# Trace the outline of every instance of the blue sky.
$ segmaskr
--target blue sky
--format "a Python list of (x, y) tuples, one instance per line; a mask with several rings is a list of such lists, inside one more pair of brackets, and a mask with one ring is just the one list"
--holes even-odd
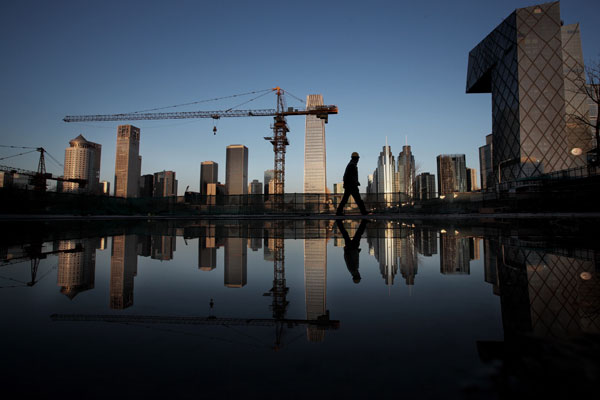
[[(0, 145), (42, 146), (62, 162), (68, 141), (80, 134), (102, 145), (101, 179), (113, 182), (117, 125), (114, 121), (70, 125), (61, 121), (65, 115), (128, 112), (230, 95), (279, 86), (301, 98), (314, 93), (323, 94), (326, 103), (338, 105), (340, 112), (326, 124), (328, 187), (340, 181), (351, 151), (360, 152), (359, 176), (364, 187), (387, 137), (396, 157), (407, 137), (422, 171), (435, 173), (435, 156), (444, 153), (465, 153), (468, 166), (479, 169), (478, 150), (491, 130), (491, 99), (489, 94), (464, 94), (468, 52), (516, 8), (537, 4), (531, 1), (429, 1), (425, 2), (281, 1), (23, 1), (2, 1), (0, 7), (0, 83)], [(224, 182), (226, 145), (244, 143), (249, 149), (249, 179), (263, 179), (263, 170), (274, 168), (272, 146), (262, 138), (270, 134), (271, 117), (219, 120), (217, 136), (212, 135), (213, 120), (139, 121), (133, 124), (141, 128), (142, 174), (172, 169), (178, 174), (180, 195), (187, 186), (197, 192), (200, 161), (211, 160), (219, 162), (219, 179)], [(600, 10), (600, 1), (566, 0), (561, 2), (561, 15), (566, 24), (580, 22), (585, 61), (600, 59), (600, 24), (596, 23)], [(304, 117), (291, 117), (286, 169), (286, 192), (301, 192), (303, 179)], [(176, 110), (222, 110), (240, 103), (240, 98), (181, 108)], [(0, 163), (33, 170), (38, 163), (35, 154), (1, 161)], [(268, 95), (241, 108), (275, 108), (275, 95)], [(49, 172), (62, 174), (61, 168), (48, 161)], [(0, 147), (0, 157), (16, 153)], [(288, 97), (288, 105), (303, 106), (298, 101)]]

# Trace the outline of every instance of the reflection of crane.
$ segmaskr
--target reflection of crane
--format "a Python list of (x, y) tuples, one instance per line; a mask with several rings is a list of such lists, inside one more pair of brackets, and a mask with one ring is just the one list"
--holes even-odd
[(38, 282), (37, 275), (38, 270), (41, 259), (45, 259), (49, 255), (64, 253), (74, 253), (81, 252), (83, 249), (81, 244), (77, 244), (74, 248), (70, 249), (58, 250), (46, 252), (42, 252), (42, 245), (41, 241), (36, 243), (33, 243), (23, 248), (24, 254), (20, 256), (4, 260), (0, 260), (0, 267), (23, 262), (29, 260), (31, 261), (31, 281), (26, 283), (26, 285), (32, 287)]
[(51, 174), (46, 172), (45, 159), (45, 154), (48, 154), (58, 165), (63, 166), (42, 147), (5, 146), (0, 147), (4, 147), (26, 149), (33, 149), (30, 151), (21, 153), (14, 155), (1, 158), (0, 159), (1, 160), (27, 154), (38, 150), (40, 154), (37, 171), (31, 171), (12, 167), (3, 165), (0, 165), (0, 171), (8, 172), (12, 174), (16, 173), (29, 176), (36, 191), (46, 191), (46, 181), (47, 179), (64, 182), (71, 182), (78, 183), (80, 187), (84, 187), (87, 181), (84, 179), (80, 179), (55, 177)]
[[(273, 131), (273, 136), (264, 138), (273, 145), (274, 155), (274, 170), (275, 194), (283, 194), (285, 178), (285, 159), (286, 147), (289, 143), (287, 136), (288, 128), (286, 116), (301, 115), (313, 115), (328, 122), (328, 114), (338, 114), (338, 106), (330, 105), (318, 106), (307, 110), (295, 109), (291, 107), (286, 108), (284, 95), (285, 91), (279, 87), (260, 91), (261, 95), (255, 98), (263, 96), (268, 92), (276, 92), (277, 98), (276, 109), (242, 110), (229, 109), (222, 111), (165, 112), (153, 113), (146, 113), (140, 112), (116, 114), (98, 115), (66, 116), (63, 120), (67, 122), (112, 121), (154, 120), (200, 118), (211, 118), (216, 121), (226, 117), (251, 117), (274, 116)], [(216, 134), (216, 125), (213, 130)]]
[(284, 326), (293, 327), (301, 325), (315, 326), (321, 329), (339, 329), (340, 321), (328, 319), (328, 315), (315, 320), (288, 319), (248, 318), (220, 318), (213, 316), (204, 317), (184, 316), (166, 316), (144, 315), (127, 315), (117, 314), (113, 315), (107, 314), (53, 314), (50, 316), (52, 321), (70, 321), (79, 322), (86, 321), (135, 324), (164, 324), (197, 325), (232, 326), (276, 326), (276, 341), (274, 349), (279, 350), (281, 346), (281, 333)]

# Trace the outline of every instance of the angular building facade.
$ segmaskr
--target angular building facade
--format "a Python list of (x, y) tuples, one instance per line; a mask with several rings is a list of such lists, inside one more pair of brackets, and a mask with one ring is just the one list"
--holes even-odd
[(228, 195), (246, 195), (248, 191), (248, 148), (243, 145), (229, 145), (226, 150), (226, 191)]
[[(326, 155), (325, 132), (325, 123), (323, 119), (319, 118), (315, 115), (306, 115), (305, 139), (304, 178), (304, 193), (326, 193), (327, 182), (326, 177)], [(313, 109), (317, 106), (323, 106), (323, 97), (319, 94), (307, 96), (306, 107), (307, 110)]]
[(438, 155), (437, 158), (438, 186), (438, 196), (445, 195), (456, 192), (467, 192), (466, 160), (464, 154), (453, 154), (451, 155)]
[(141, 159), (139, 155), (140, 129), (131, 125), (119, 125), (117, 132), (117, 137), (114, 188), (114, 196), (119, 197), (139, 197), (139, 183), (141, 172)]
[(583, 59), (578, 25), (562, 26), (558, 1), (516, 10), (469, 53), (466, 93), (492, 93), (492, 158), (495, 182), (504, 182), (584, 165), (586, 159), (581, 156), (591, 149), (593, 143), (591, 133), (566, 116), (577, 109), (581, 115), (587, 115), (586, 100), (568, 90), (572, 79), (583, 73)]
[(101, 158), (101, 145), (99, 144), (87, 141), (82, 135), (80, 135), (69, 142), (70, 147), (65, 149), (64, 176), (65, 179), (85, 179), (87, 182), (85, 186), (80, 188), (78, 183), (68, 182), (63, 182), (62, 189), (63, 192), (82, 192), (99, 194), (101, 190), (99, 183)]
[(205, 195), (207, 194), (207, 184), (215, 183), (214, 184), (218, 183), (218, 163), (211, 161), (205, 161), (201, 163), (200, 180), (200, 185), (199, 190), (200, 194)]

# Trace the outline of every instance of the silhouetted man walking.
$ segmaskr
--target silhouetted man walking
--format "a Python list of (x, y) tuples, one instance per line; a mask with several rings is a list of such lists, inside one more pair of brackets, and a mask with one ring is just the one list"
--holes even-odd
[(344, 252), (344, 258), (347, 267), (353, 278), (353, 282), (357, 284), (360, 282), (361, 278), (359, 271), (359, 263), (360, 241), (366, 227), (367, 220), (363, 219), (353, 238), (351, 240), (347, 231), (343, 225), (343, 220), (337, 220), (336, 222), (337, 226), (345, 241)]
[(360, 185), (358, 178), (358, 171), (357, 164), (359, 160), (359, 154), (356, 152), (352, 152), (351, 159), (347, 166), (343, 177), (344, 189), (344, 194), (337, 209), (336, 215), (344, 215), (344, 207), (347, 202), (350, 195), (352, 195), (362, 214), (367, 215), (368, 213), (362, 200), (358, 188)]

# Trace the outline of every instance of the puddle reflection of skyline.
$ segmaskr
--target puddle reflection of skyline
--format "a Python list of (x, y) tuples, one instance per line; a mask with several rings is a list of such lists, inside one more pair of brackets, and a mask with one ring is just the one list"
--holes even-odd
[[(432, 228), (389, 222), (367, 225), (363, 245), (368, 244), (368, 254), (376, 259), (385, 285), (394, 285), (399, 272), (407, 286), (415, 285), (420, 257), (431, 257), (439, 252), (440, 274), (469, 275), (471, 261), (480, 259), (480, 242), (483, 241), (484, 280), (492, 285), (494, 294), (500, 297), (505, 332), (531, 332), (543, 336), (560, 337), (589, 332), (600, 333), (599, 310), (598, 251), (582, 249), (577, 250), (554, 248), (550, 251), (543, 241), (538, 242), (530, 238), (508, 237), (497, 235), (482, 238), (467, 232), (463, 233), (453, 228)], [(247, 283), (247, 250), (263, 250), (263, 260), (274, 263), (276, 240), (267, 222), (261, 229), (246, 230), (240, 225), (233, 230), (214, 224), (207, 224), (196, 229), (185, 239), (198, 238), (198, 270), (209, 271), (217, 270), (217, 250), (222, 247), (224, 252), (223, 284), (231, 288), (243, 288)], [(128, 234), (112, 236), (109, 290), (109, 306), (113, 309), (126, 309), (134, 304), (134, 279), (138, 272), (138, 255), (164, 261), (172, 260), (176, 247), (175, 235), (150, 235)], [(328, 314), (327, 305), (327, 243), (331, 238), (335, 247), (345, 247), (344, 236), (332, 221), (305, 221), (304, 234), (304, 281), (306, 320), (315, 320)], [(57, 283), (62, 294), (72, 299), (82, 292), (95, 288), (96, 249), (107, 249), (107, 238), (86, 238), (53, 242), (52, 251), (58, 251)], [(3, 265), (20, 256), (19, 248), (6, 248), (2, 250)], [(323, 341), (324, 332), (313, 326), (308, 326), (307, 335), (310, 341)], [(342, 223), (349, 236), (353, 236), (359, 227), (359, 221), (350, 220)]]

